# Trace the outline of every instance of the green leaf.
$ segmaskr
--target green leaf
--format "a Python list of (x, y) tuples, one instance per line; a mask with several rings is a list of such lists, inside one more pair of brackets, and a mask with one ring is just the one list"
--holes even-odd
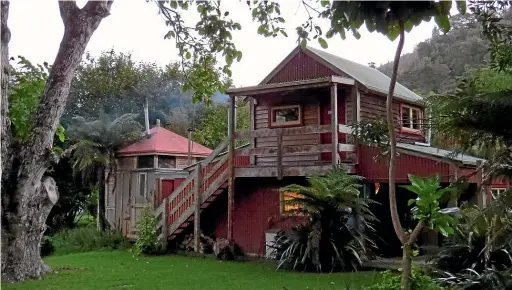
[(334, 32), (333, 29), (329, 29), (326, 34), (326, 38), (328, 38), (328, 39), (333, 37), (334, 36)]
[(450, 24), (449, 19), (447, 15), (438, 15), (434, 18), (436, 23), (442, 32), (447, 33), (450, 29)]
[(320, 37), (319, 36), (318, 41), (322, 48), (326, 49), (328, 48), (328, 44), (326, 40)]
[(307, 44), (307, 40), (306, 39), (302, 39), (300, 43), (300, 45), (302, 48), (306, 48)]
[(237, 62), (240, 62), (242, 58), (242, 51), (238, 51), (237, 56)]
[(282, 17), (278, 17), (277, 19), (280, 23), (284, 23), (285, 21), (286, 20)]
[(461, 14), (465, 14), (466, 12), (467, 7), (466, 5), (466, 1), (456, 1), (457, 9)]
[(171, 1), (170, 4), (171, 8), (176, 9), (178, 7), (177, 2), (178, 1)]
[(408, 204), (409, 206), (415, 203), (416, 201), (416, 199), (410, 199), (408, 202)]
[(282, 29), (281, 28), (280, 32), (283, 36), (288, 37), (287, 33)]
[(188, 51), (187, 50), (185, 57), (187, 58), (185, 59), (190, 59), (191, 57), (191, 53)]

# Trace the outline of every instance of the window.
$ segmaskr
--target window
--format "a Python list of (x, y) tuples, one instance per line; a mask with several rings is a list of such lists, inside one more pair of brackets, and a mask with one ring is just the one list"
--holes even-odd
[(286, 106), (276, 107), (271, 108), (271, 126), (274, 127), (279, 126), (283, 126), (300, 125), (302, 122), (302, 114), (300, 105), (294, 105), (290, 106)]
[(158, 168), (175, 168), (176, 166), (176, 157), (172, 156), (167, 156), (159, 155), (158, 158)]
[(139, 177), (138, 181), (139, 185), (139, 195), (142, 196), (146, 196), (147, 194), (147, 177), (146, 173), (139, 173)]
[(507, 190), (506, 188), (491, 188), (491, 194), (493, 199), (495, 199), (501, 194)]
[(423, 120), (422, 116), (422, 112), (421, 109), (409, 106), (403, 105), (402, 104), (401, 111), (401, 116), (402, 128), (407, 129), (405, 130), (420, 131), (421, 129), (421, 124)]
[(297, 203), (292, 203), (288, 202), (296, 198), (300, 198), (301, 196), (300, 194), (293, 192), (280, 192), (281, 198), (281, 214), (289, 215), (294, 213), (291, 213), (300, 209), (301, 205)]
[(154, 168), (154, 156), (152, 155), (144, 155), (142, 156), (138, 156), (137, 159), (137, 168)]

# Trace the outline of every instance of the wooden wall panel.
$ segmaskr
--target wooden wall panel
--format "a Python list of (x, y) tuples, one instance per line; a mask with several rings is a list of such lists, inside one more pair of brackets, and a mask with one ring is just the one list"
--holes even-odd
[[(272, 178), (236, 178), (235, 185), (233, 223), (233, 237), (236, 243), (242, 250), (246, 254), (259, 255), (263, 255), (265, 251), (265, 231), (272, 229), (287, 229), (305, 220), (303, 217), (282, 215), (280, 211), (280, 195), (278, 191), (281, 187), (291, 184), (296, 184), (307, 185), (306, 178), (297, 178), (285, 177), (282, 181)], [(225, 238), (227, 235), (227, 195), (225, 192), (215, 200), (209, 207), (205, 209), (201, 215), (201, 226), (205, 234), (213, 234), (218, 238)]]
[[(386, 97), (382, 96), (378, 96), (371, 94), (361, 92), (360, 100), (361, 120), (368, 119), (375, 120), (382, 117), (385, 121), (386, 115)], [(394, 101), (393, 106), (393, 110), (395, 121), (397, 125), (397, 130), (396, 128), (398, 142), (415, 142), (413, 141), (425, 142), (425, 138), (423, 135), (401, 132), (399, 125), (400, 115), (400, 108), (401, 102), (397, 101)]]
[(318, 78), (324, 77), (328, 77), (339, 74), (335, 72), (329, 68), (308, 55), (302, 51), (299, 51), (286, 65), (282, 67), (280, 71), (276, 74), (266, 83), (277, 83), (301, 80), (313, 79)]

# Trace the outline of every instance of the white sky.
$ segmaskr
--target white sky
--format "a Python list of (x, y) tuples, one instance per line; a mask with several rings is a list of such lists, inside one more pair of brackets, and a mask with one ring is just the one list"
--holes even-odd
[[(162, 39), (168, 30), (154, 3), (148, 3), (144, 0), (116, 0), (112, 6), (111, 15), (104, 19), (90, 41), (87, 50), (93, 55), (99, 55), (101, 51), (113, 48), (119, 52), (131, 52), (136, 60), (156, 62), (163, 65), (174, 60), (179, 60), (174, 41)], [(258, 83), (297, 45), (295, 28), (307, 19), (307, 15), (299, 0), (281, 0), (281, 10), (286, 22), (286, 26), (289, 37), (266, 38), (256, 34), (258, 24), (252, 22), (249, 9), (244, 1), (232, 0), (224, 0), (222, 5), (230, 11), (230, 16), (242, 24), (242, 31), (237, 31), (233, 36), (238, 49), (243, 51), (243, 59), (232, 66), (234, 84), (238, 86), (253, 85)], [(52, 63), (56, 55), (63, 32), (63, 26), (59, 13), (57, 0), (13, 0), (10, 6), (9, 24), (11, 31), (10, 56), (21, 55), (36, 63), (48, 62)], [(380, 34), (368, 32), (362, 28), (361, 33), (362, 37), (358, 40), (347, 34), (347, 39), (333, 38), (329, 40), (329, 52), (365, 65), (373, 60), (377, 65), (387, 62), (393, 58), (397, 41), (392, 42)], [(407, 35), (403, 53), (411, 52), (416, 44), (431, 36), (433, 22), (423, 23)], [(320, 49), (319, 44), (315, 41), (309, 44)], [(86, 1), (78, 1), (81, 7)], [(191, 8), (191, 13), (195, 13), (195, 8)], [(194, 20), (195, 17), (191, 16), (187, 18)], [(327, 22), (320, 23), (327, 27)]]

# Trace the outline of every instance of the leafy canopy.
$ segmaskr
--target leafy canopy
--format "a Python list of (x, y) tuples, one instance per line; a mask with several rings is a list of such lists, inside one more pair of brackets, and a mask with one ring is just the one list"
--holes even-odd
[[(241, 24), (231, 19), (229, 11), (224, 11), (219, 0), (199, 2), (189, 0), (185, 1), (155, 1), (169, 28), (166, 38), (175, 39), (180, 56), (183, 70), (188, 71), (185, 88), (194, 92), (194, 101), (209, 100), (211, 93), (217, 91), (223, 92), (230, 86), (231, 66), (235, 60), (240, 61), (243, 55), (237, 48), (233, 40), (232, 32), (242, 30)], [(359, 30), (364, 23), (370, 32), (376, 31), (393, 40), (399, 35), (400, 22), (404, 23), (405, 30), (409, 31), (423, 21), (429, 21), (433, 18), (444, 33), (450, 29), (449, 17), (453, 1), (341, 1), (305, 0), (301, 2), (309, 16), (296, 30), (298, 42), (304, 46), (314, 38), (324, 49), (328, 46), (327, 39), (337, 35), (344, 39), (346, 31), (350, 31), (356, 38), (360, 37)], [(260, 24), (257, 29), (258, 34), (266, 37), (289, 36), (283, 26), (285, 20), (281, 15), (281, 7), (277, 1), (246, 1), (254, 21)], [(182, 16), (182, 12), (191, 9), (196, 9), (200, 19), (194, 26), (186, 23)], [(330, 20), (330, 26), (325, 33), (316, 20), (325, 19)], [(466, 1), (456, 1), (458, 10), (463, 14), (466, 10)]]

